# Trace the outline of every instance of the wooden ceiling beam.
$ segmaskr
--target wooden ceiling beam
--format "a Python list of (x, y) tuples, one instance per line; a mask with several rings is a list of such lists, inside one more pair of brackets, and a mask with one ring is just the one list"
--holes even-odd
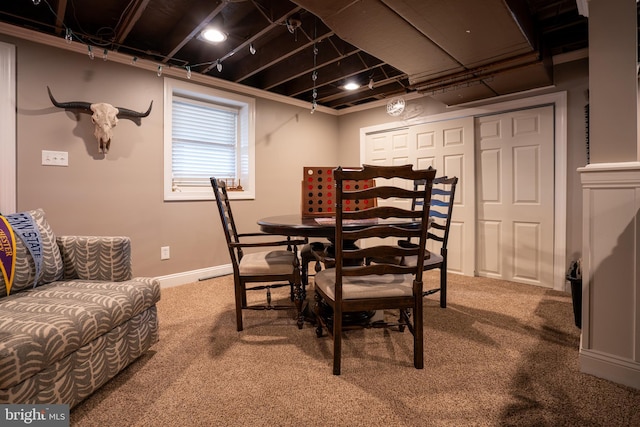
[[(287, 31), (277, 38), (271, 41), (269, 46), (262, 46), (260, 52), (257, 65), (248, 63), (242, 64), (238, 63), (234, 79), (235, 82), (242, 82), (248, 79), (252, 76), (302, 52), (306, 49), (313, 46), (314, 41), (299, 42)], [(318, 37), (319, 41), (334, 35), (330, 31)]]
[(61, 35), (64, 28), (66, 32), (66, 27), (65, 29), (63, 20), (66, 12), (67, 0), (59, 0), (56, 11), (55, 34)]
[[(316, 88), (328, 85), (337, 86), (337, 82), (343, 82), (349, 78), (371, 70), (383, 64), (381, 60), (374, 58), (374, 62), (367, 66), (363, 66), (361, 59), (356, 55), (352, 55), (345, 58), (338, 63), (323, 67), (318, 69), (317, 78), (315, 82)], [(289, 96), (296, 96), (313, 89), (315, 83), (310, 79), (296, 79), (282, 86), (283, 93)]]
[(384, 98), (388, 94), (391, 87), (398, 93), (406, 92), (406, 86), (402, 84), (400, 79), (395, 78), (377, 82), (373, 89), (369, 89), (367, 86), (363, 86), (357, 90), (348, 92), (342, 91), (333, 95), (325, 96), (319, 99), (318, 102), (325, 104), (339, 100), (341, 102), (352, 102), (364, 96), (369, 97)]
[(132, 3), (130, 11), (125, 15), (120, 24), (115, 30), (115, 36), (114, 41), (117, 47), (118, 46), (122, 45), (133, 28), (139, 20), (150, 2), (150, 0), (137, 0)]
[[(299, 6), (294, 8), (285, 12), (285, 13), (274, 18), (266, 16), (263, 10), (259, 8), (258, 9), (268, 21), (268, 25), (267, 25), (233, 49), (232, 53), (225, 55), (228, 56), (220, 59), (225, 60), (232, 56), (234, 53), (244, 49), (254, 42), (260, 39), (281, 25), (280, 23), (284, 21), (293, 14), (298, 13), (301, 9)], [(202, 72), (206, 73), (212, 70), (215, 64), (212, 64)], [(237, 83), (239, 77), (234, 77)], [(242, 73), (240, 70), (235, 75)]]
[[(206, 1), (201, 1), (191, 7), (190, 11), (182, 17), (175, 27), (174, 31), (166, 39), (165, 50), (168, 51), (163, 62), (166, 63), (176, 55), (184, 46), (188, 42), (198, 35), (209, 23), (216, 16), (222, 11), (227, 3), (220, 0), (215, 0), (215, 2), (208, 0)], [(198, 24), (193, 25), (193, 16), (205, 16), (205, 19), (200, 19)]]
[(338, 62), (352, 55), (357, 54), (361, 50), (350, 45), (345, 48), (343, 52), (339, 52), (334, 49), (318, 49), (318, 53), (314, 67), (313, 49), (307, 49), (300, 55), (292, 57), (273, 66), (261, 73), (259, 77), (262, 89), (268, 90), (292, 80), (305, 75), (309, 75), (309, 79), (314, 69), (318, 69)]

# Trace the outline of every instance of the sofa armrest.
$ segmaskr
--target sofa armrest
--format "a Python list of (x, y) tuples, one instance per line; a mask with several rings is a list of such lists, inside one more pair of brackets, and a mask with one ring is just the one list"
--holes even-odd
[(117, 236), (112, 237), (104, 236), (57, 236), (57, 243), (61, 253), (64, 266), (64, 279), (69, 280), (73, 279), (111, 281), (123, 281), (132, 279), (131, 242), (129, 237)]

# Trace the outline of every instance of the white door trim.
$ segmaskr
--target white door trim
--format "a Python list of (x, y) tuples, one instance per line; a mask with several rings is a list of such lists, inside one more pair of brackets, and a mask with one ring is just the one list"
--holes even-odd
[(16, 212), (17, 189), (16, 184), (16, 163), (17, 159), (16, 152), (16, 89), (15, 66), (15, 45), (0, 42), (0, 212), (7, 214)]
[(554, 192), (554, 277), (553, 289), (565, 291), (566, 285), (565, 273), (566, 265), (566, 231), (567, 193), (566, 189), (567, 177), (567, 95), (564, 91), (515, 100), (494, 103), (423, 117), (418, 117), (410, 120), (393, 122), (360, 129), (360, 155), (361, 163), (365, 156), (365, 138), (367, 134), (386, 131), (399, 128), (404, 128), (416, 124), (421, 124), (470, 116), (474, 117), (539, 106), (553, 104), (554, 108), (555, 143), (554, 156), (555, 185)]

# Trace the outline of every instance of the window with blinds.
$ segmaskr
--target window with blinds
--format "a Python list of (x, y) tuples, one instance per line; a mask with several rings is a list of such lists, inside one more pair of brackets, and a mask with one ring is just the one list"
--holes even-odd
[(238, 110), (213, 104), (208, 104), (184, 98), (174, 96), (172, 106), (172, 161), (173, 187), (209, 187), (211, 176), (237, 181), (239, 176), (238, 169)]
[(165, 181), (164, 188), (165, 200), (208, 200), (214, 198), (209, 178), (225, 179), (229, 187), (237, 191), (230, 192), (230, 198), (253, 198), (255, 185), (253, 165), (254, 141), (254, 119), (255, 101), (247, 97), (185, 82), (169, 79), (165, 79)]

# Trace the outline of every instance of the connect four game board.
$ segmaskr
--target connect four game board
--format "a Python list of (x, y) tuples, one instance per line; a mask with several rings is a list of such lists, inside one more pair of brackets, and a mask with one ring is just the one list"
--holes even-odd
[[(333, 170), (336, 167), (303, 167), (302, 195), (301, 199), (302, 203), (301, 212), (303, 218), (314, 217), (330, 217), (335, 215), (335, 186), (333, 175)], [(348, 201), (344, 202), (343, 210), (360, 210), (362, 206), (369, 207), (377, 205), (375, 199)], [(364, 181), (345, 181), (345, 190), (353, 189), (366, 188), (375, 185), (373, 180), (366, 180)]]

